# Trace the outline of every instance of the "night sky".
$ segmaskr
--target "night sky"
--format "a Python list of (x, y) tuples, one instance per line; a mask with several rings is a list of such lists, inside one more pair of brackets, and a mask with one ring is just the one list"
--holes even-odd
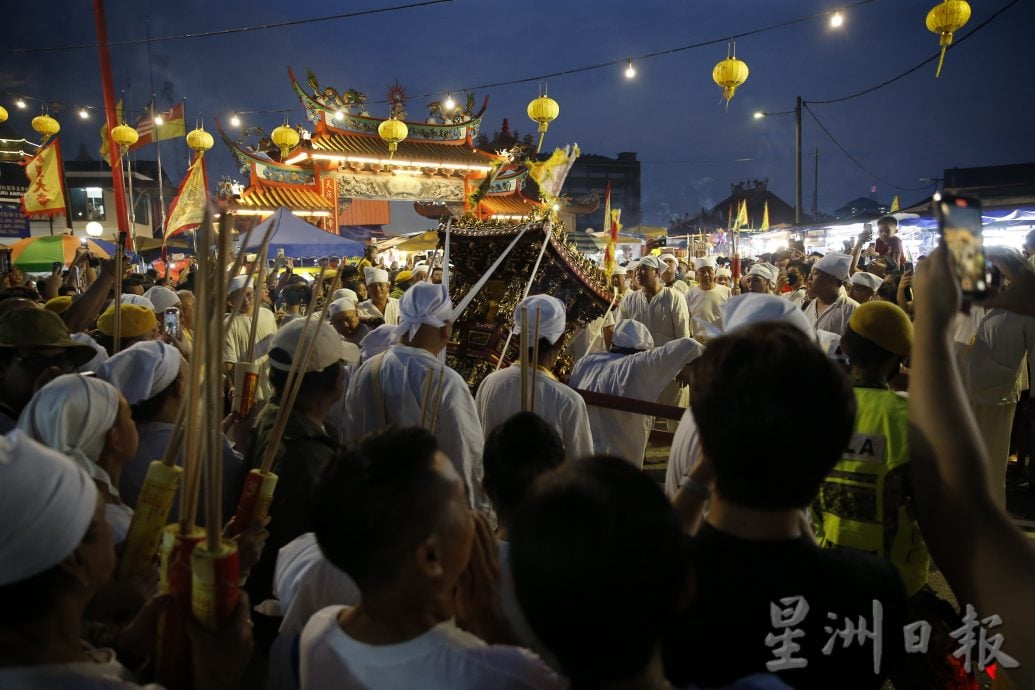
[[(526, 77), (696, 43), (839, 7), (828, 0), (525, 0), (455, 0), (448, 4), (287, 28), (152, 44), (153, 79), (161, 108), (186, 96), (189, 131), (202, 114), (210, 132), (214, 115), (226, 120), (230, 111), (290, 110), (293, 124), (304, 118), (286, 77), (289, 64), (301, 78), (312, 68), (322, 83), (365, 91), (371, 101), (381, 100), (395, 78), (415, 97), (408, 105), (409, 119), (424, 119), (426, 102), (469, 86)], [(753, 120), (755, 110), (790, 111), (798, 94), (807, 100), (833, 99), (876, 85), (937, 52), (938, 38), (926, 30), (923, 18), (937, 0), (877, 0), (847, 12), (844, 27), (834, 31), (823, 18), (737, 40), (737, 56), (749, 64), (751, 75), (725, 111), (710, 71), (727, 54), (724, 43), (637, 62), (638, 77), (629, 82), (619, 66), (549, 80), (549, 94), (560, 103), (560, 116), (551, 126), (544, 149), (577, 141), (585, 154), (636, 151), (643, 162), (643, 223), (663, 225), (674, 215), (710, 206), (728, 195), (731, 181), (768, 177), (772, 191), (794, 204), (794, 119), (790, 116)], [(1035, 161), (1035, 54), (1031, 51), (1035, 1), (1022, 0), (947, 56), (940, 80), (932, 63), (882, 90), (842, 103), (812, 106), (817, 115), (869, 173), (855, 166), (806, 114), (804, 120), (804, 207), (812, 207), (812, 150), (820, 150), (819, 208), (827, 213), (876, 186), (876, 199), (886, 202), (897, 192), (905, 205), (934, 190), (919, 179), (940, 177), (945, 168)], [(81, 142), (97, 157), (99, 113), (83, 122), (70, 106), (103, 105), (96, 48), (40, 53), (13, 53), (9, 49), (97, 42), (89, 0), (38, 0), (5, 4), (6, 36), (0, 55), (0, 88), (14, 128), (31, 137), (30, 118), (39, 111), (39, 100), (22, 112), (13, 107), (14, 94), (68, 104), (59, 116), (65, 157), (74, 158)], [(106, 7), (110, 41), (144, 38), (146, 14), (153, 37), (263, 24), (401, 4), (406, 0), (318, 1), (107, 0)], [(478, 91), (492, 98), (482, 126), (491, 135), (505, 116), (522, 133), (535, 129), (524, 111), (538, 86), (528, 83)], [(140, 110), (150, 94), (146, 45), (111, 48), (116, 87)], [(208, 159), (211, 185), (223, 175), (237, 175), (231, 155), (218, 140)], [(177, 179), (183, 174), (188, 150), (180, 141), (162, 144), (164, 168)], [(1009, 1), (972, 0), (974, 15), (957, 40)], [(284, 116), (271, 113), (241, 116), (272, 130)], [(388, 115), (385, 106), (373, 105), (371, 114)]]

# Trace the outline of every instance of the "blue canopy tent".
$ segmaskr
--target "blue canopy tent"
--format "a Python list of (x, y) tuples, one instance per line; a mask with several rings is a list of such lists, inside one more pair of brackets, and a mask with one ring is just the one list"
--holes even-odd
[(260, 248), (268, 230), (272, 227), (273, 232), (266, 258), (274, 258), (281, 249), (284, 255), (295, 258), (318, 256), (363, 257), (365, 247), (363, 243), (347, 239), (320, 229), (300, 219), (289, 210), (282, 206), (271, 216), (254, 228), (245, 240), (244, 249), (248, 251), (254, 251)]

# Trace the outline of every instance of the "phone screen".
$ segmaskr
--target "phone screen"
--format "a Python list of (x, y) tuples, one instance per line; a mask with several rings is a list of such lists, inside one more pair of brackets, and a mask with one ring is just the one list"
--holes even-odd
[(940, 229), (944, 242), (954, 259), (961, 288), (966, 297), (983, 298), (987, 295), (989, 276), (983, 245), (981, 206), (977, 200), (964, 197), (943, 195), (935, 197)]
[(182, 335), (180, 328), (180, 312), (178, 308), (173, 307), (165, 310), (164, 315), (164, 331), (168, 336), (179, 339)]

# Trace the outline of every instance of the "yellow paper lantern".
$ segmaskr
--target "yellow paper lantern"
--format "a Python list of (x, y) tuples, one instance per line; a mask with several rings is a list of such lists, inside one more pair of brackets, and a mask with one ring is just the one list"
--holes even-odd
[(186, 135), (186, 142), (189, 148), (195, 151), (202, 156), (204, 152), (212, 148), (214, 144), (214, 140), (211, 134), (206, 131), (202, 128), (197, 128)]
[(274, 129), (271, 134), (271, 139), (273, 143), (279, 147), (282, 161), (287, 158), (289, 152), (299, 143), (300, 137), (297, 131), (288, 125), (281, 125)]
[(60, 125), (55, 119), (46, 114), (42, 114), (33, 118), (31, 122), (31, 128), (41, 135), (41, 143), (45, 143), (52, 136), (56, 134), (60, 131)]
[(746, 63), (736, 58), (735, 54), (716, 64), (713, 70), (713, 81), (723, 89), (723, 96), (728, 110), (728, 105), (738, 87), (745, 83), (749, 75), (749, 69)]
[(113, 128), (111, 132), (113, 141), (119, 146), (124, 149), (132, 146), (137, 143), (139, 136), (138, 132), (132, 127), (124, 123)]
[(947, 49), (952, 43), (955, 32), (962, 28), (969, 20), (971, 16), (971, 8), (967, 0), (944, 0), (940, 4), (931, 9), (926, 18), (926, 25), (929, 31), (940, 35), (940, 41), (941, 51), (936, 72), (936, 78), (939, 77)]
[(0, 106), (0, 123), (7, 121), (8, 117), (8, 112), (4, 107)]
[(378, 133), (381, 139), (388, 143), (389, 159), (391, 159), (398, 147), (398, 143), (406, 139), (408, 135), (408, 126), (403, 122), (393, 117), (380, 123), (378, 127)]
[(550, 98), (546, 95), (542, 95), (537, 98), (532, 100), (528, 105), (527, 112), (530, 119), (538, 123), (538, 131), (540, 135), (536, 153), (540, 152), (549, 124), (559, 116), (559, 105), (555, 100)]

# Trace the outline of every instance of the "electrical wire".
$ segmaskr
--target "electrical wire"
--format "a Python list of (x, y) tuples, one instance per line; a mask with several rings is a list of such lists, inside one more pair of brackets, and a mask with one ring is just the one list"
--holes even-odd
[[(375, 9), (357, 11), (322, 17), (286, 21), (247, 27), (243, 27), (188, 34), (149, 38), (133, 39), (106, 43), (109, 47), (192, 39), (228, 35), (247, 32), (268, 30), (377, 14), (407, 9), (411, 9), (452, 2), (452, 0), (425, 0), (420, 2)], [(29, 48), (24, 47), (0, 48), (0, 53), (17, 53), (22, 54), (98, 48), (101, 44), (76, 44), (60, 46)]]
[[(808, 99), (809, 104), (827, 104), (843, 102), (874, 92), (900, 80), (927, 65), (937, 60), (941, 51), (901, 73), (876, 85), (855, 93), (837, 98), (820, 100)], [(1012, 0), (998, 10), (953, 43), (948, 50), (952, 51), (1000, 16), (1022, 0)]]
[(803, 102), (803, 106), (812, 118), (821, 129), (852, 163), (861, 170), (887, 186), (902, 191), (923, 191), (929, 189), (931, 185), (926, 185), (918, 187), (907, 187), (894, 184), (886, 180), (864, 166), (847, 150), (833, 134), (819, 119), (811, 109), (808, 104)]

